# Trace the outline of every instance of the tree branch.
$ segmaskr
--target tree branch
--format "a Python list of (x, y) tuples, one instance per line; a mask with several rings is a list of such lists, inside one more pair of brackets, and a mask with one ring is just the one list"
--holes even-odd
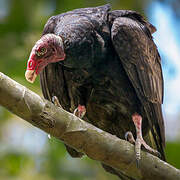
[(121, 171), (125, 174), (136, 179), (151, 180), (149, 179), (158, 180), (165, 180), (180, 179), (180, 171), (167, 163), (152, 155), (146, 152), (141, 151), (141, 157), (140, 166), (138, 170), (136, 166), (134, 150), (134, 146), (129, 143), (101, 130), (58, 107), (19, 84), (3, 74), (4, 73), (0, 73), (0, 104), (6, 108), (13, 113), (37, 127), (57, 138), (61, 140), (65, 143), (79, 151), (83, 152), (91, 158), (102, 162), (112, 167)]

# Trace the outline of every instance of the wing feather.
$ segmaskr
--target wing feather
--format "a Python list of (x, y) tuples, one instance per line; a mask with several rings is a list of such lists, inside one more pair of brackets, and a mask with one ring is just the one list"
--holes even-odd
[[(114, 20), (111, 30), (111, 34), (112, 42), (117, 53), (130, 80), (132, 84), (135, 89), (136, 93), (142, 104), (144, 108), (148, 118), (152, 133), (154, 136), (156, 142), (159, 147), (160, 151), (163, 151), (162, 145), (165, 145), (164, 124), (161, 107), (163, 100), (163, 81), (160, 57), (158, 53), (157, 48), (153, 41), (152, 37), (150, 36), (150, 32), (147, 34), (148, 29), (144, 25), (139, 22), (127, 17), (119, 17)], [(146, 31), (143, 30), (146, 29)]]

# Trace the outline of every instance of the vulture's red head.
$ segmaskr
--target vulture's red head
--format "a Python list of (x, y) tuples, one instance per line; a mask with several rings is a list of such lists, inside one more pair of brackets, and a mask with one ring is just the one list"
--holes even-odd
[(63, 42), (61, 37), (54, 34), (47, 34), (43, 36), (42, 36), (40, 40), (38, 40), (32, 49), (27, 65), (27, 69), (25, 75), (26, 79), (30, 82), (33, 83), (35, 80), (37, 76), (44, 68), (46, 66), (50, 63), (61, 61), (65, 59), (65, 56)]

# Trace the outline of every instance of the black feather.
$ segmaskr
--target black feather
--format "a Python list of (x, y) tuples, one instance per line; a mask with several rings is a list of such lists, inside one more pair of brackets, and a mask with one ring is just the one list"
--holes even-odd
[[(57, 96), (63, 108), (68, 111), (72, 112), (80, 104), (85, 105), (87, 112), (84, 120), (85, 120), (104, 130), (113, 134), (120, 138), (124, 138), (126, 132), (131, 130), (135, 136), (135, 128), (131, 117), (133, 113), (138, 112), (143, 118), (143, 135), (148, 144), (152, 146), (155, 144), (155, 148), (161, 153), (163, 159), (165, 159), (164, 150), (163, 148), (165, 144), (164, 124), (161, 107), (163, 99), (163, 81), (160, 58), (158, 52), (151, 35), (156, 29), (137, 13), (133, 11), (110, 11), (110, 6), (106, 5), (100, 7), (79, 9), (55, 16), (50, 18), (44, 28), (43, 34), (52, 33), (61, 36), (64, 42), (64, 46), (66, 57), (62, 64), (58, 63), (50, 64), (44, 69), (40, 76), (42, 90), (45, 98), (51, 100), (52, 96)], [(109, 168), (110, 173), (116, 171)], [(75, 154), (73, 149), (72, 155), (79, 157)], [(69, 147), (67, 151), (71, 154)], [(154, 137), (149, 137), (151, 133)], [(108, 170), (107, 166), (105, 169)]]

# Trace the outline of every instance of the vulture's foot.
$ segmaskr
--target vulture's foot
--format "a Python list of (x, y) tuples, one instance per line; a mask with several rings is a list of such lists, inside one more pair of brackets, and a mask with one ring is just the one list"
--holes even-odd
[(57, 96), (53, 96), (52, 99), (52, 103), (57, 106), (61, 108), (62, 108), (61, 104), (60, 104), (58, 99)]
[(141, 158), (140, 151), (141, 153), (141, 146), (143, 145), (144, 147), (148, 152), (153, 154), (159, 157), (160, 155), (160, 153), (156, 150), (152, 148), (148, 145), (147, 145), (142, 136), (142, 117), (138, 114), (136, 113), (132, 115), (132, 119), (136, 128), (136, 133), (137, 139), (135, 140), (132, 133), (129, 130), (125, 135), (125, 139), (129, 141), (130, 143), (135, 144), (136, 161), (137, 167), (139, 167), (139, 162)]
[(75, 109), (73, 114), (82, 119), (85, 115), (86, 113), (86, 109), (84, 105), (77, 105), (79, 106)]

